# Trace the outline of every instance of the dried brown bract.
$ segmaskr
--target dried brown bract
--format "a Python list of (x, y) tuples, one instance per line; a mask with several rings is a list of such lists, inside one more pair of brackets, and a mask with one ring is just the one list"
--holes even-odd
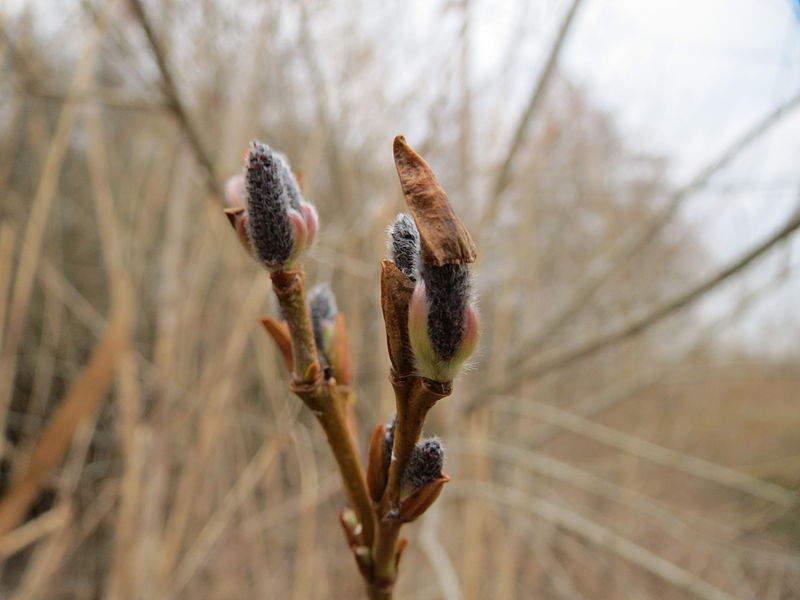
[(430, 265), (439, 266), (453, 264), (474, 263), (477, 257), (476, 247), (468, 231), (453, 210), (447, 196), (427, 162), (408, 145), (403, 136), (397, 136), (394, 141), (394, 159), (402, 190), (420, 235), (422, 260)]

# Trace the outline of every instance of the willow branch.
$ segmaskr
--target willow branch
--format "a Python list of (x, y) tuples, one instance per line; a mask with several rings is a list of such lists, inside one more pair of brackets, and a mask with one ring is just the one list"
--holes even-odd
[(380, 590), (391, 590), (397, 575), (398, 547), (399, 532), (403, 522), (400, 516), (400, 495), (402, 478), (415, 445), (420, 437), (427, 414), (437, 401), (451, 393), (452, 387), (450, 383), (439, 383), (416, 376), (391, 378), (395, 393), (397, 413), (392, 451), (393, 459), (390, 463), (387, 484), (377, 510), (378, 527), (373, 551), (374, 569), (374, 586)]
[(347, 386), (339, 386), (329, 380), (323, 380), (305, 294), (304, 273), (302, 268), (292, 271), (275, 271), (271, 276), (274, 290), (291, 337), (293, 391), (311, 410), (324, 430), (340, 471), (346, 495), (362, 526), (364, 539), (371, 543), (374, 535), (374, 518), (361, 463), (347, 420), (347, 408), (352, 401), (352, 390)]

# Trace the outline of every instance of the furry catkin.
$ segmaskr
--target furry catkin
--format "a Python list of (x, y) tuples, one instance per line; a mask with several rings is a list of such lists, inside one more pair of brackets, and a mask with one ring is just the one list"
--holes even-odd
[(389, 228), (388, 246), (391, 260), (401, 271), (414, 282), (418, 277), (418, 267), (420, 251), (420, 240), (418, 231), (412, 218), (407, 213), (399, 213)]
[(458, 350), (463, 337), (466, 325), (466, 312), (470, 302), (471, 285), (468, 265), (464, 264), (445, 265), (438, 267), (421, 263), (420, 268), (421, 276), (426, 288), (426, 303), (428, 312), (427, 333), (434, 351), (442, 359), (451, 359)]
[(414, 448), (403, 476), (403, 484), (413, 488), (417, 488), (442, 477), (442, 471), (444, 460), (444, 449), (439, 438), (432, 438), (419, 441)]
[(270, 268), (278, 267), (288, 261), (294, 252), (295, 243), (292, 225), (288, 213), (291, 203), (291, 194), (287, 186), (288, 177), (293, 178), (284, 158), (262, 142), (252, 141), (248, 153), (245, 174), (245, 183), (248, 214), (248, 231), (254, 254)]
[(277, 160), (281, 162), (283, 166), (281, 170), (283, 184), (285, 189), (290, 207), (300, 212), (301, 203), (303, 198), (299, 185), (295, 176), (290, 167), (288, 160), (284, 154), (276, 151), (273, 152)]
[(310, 290), (308, 296), (308, 300), (311, 317), (314, 336), (318, 351), (320, 352), (328, 365), (330, 365), (330, 356), (328, 355), (329, 337), (331, 331), (338, 311), (334, 294), (327, 284), (319, 284)]

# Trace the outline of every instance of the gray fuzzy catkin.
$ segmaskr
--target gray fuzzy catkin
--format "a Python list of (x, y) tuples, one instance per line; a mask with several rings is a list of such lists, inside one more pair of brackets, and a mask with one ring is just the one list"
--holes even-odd
[(266, 144), (254, 140), (250, 145), (245, 172), (245, 185), (247, 194), (248, 222), (248, 231), (255, 254), (269, 267), (280, 266), (290, 258), (294, 249), (294, 235), (293, 228), (288, 216), (288, 209), (291, 203), (291, 198), (286, 186), (288, 166), (283, 158)]
[(325, 351), (323, 335), (323, 322), (328, 321), (333, 322), (338, 311), (335, 297), (330, 287), (326, 284), (319, 284), (310, 290), (308, 296), (308, 300), (315, 340), (317, 348), (324, 358), (326, 363), (330, 364), (330, 358)]
[(417, 228), (412, 218), (407, 213), (399, 213), (389, 228), (388, 246), (391, 260), (401, 271), (414, 282), (418, 277), (418, 267), (420, 251), (420, 240)]
[(425, 282), (427, 310), (428, 308), (427, 332), (434, 350), (438, 356), (445, 360), (453, 357), (459, 348), (463, 337), (466, 325), (466, 312), (470, 302), (471, 286), (469, 268), (466, 264), (445, 265), (440, 267), (420, 263), (421, 278)]
[(301, 202), (303, 199), (298, 182), (289, 164), (287, 157), (282, 153), (274, 151), (274, 154), (283, 165), (281, 171), (283, 184), (286, 191), (288, 200), (291, 207), (299, 212), (301, 211)]
[(416, 443), (403, 476), (403, 483), (409, 487), (418, 488), (441, 477), (445, 452), (440, 440), (436, 437), (422, 440)]

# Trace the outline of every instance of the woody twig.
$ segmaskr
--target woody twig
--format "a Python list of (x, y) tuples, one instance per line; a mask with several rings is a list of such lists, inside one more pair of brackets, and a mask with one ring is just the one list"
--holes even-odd
[(394, 160), (411, 215), (400, 214), (390, 228), (390, 260), (382, 261), (381, 300), (391, 365), (390, 381), (395, 393), (396, 415), (389, 425), (380, 424), (373, 430), (366, 473), (359, 458), (353, 412), (355, 396), (353, 370), (347, 345), (345, 317), (337, 311), (333, 293), (326, 285), (307, 290), (301, 259), (316, 235), (318, 224), (316, 209), (302, 197), (301, 189), (284, 156), (259, 142), (252, 142), (243, 174), (230, 179), (226, 187), (227, 217), (243, 246), (269, 271), (282, 316), (261, 320), (280, 350), (292, 378), (291, 389), (315, 415), (325, 433), (341, 475), (349, 507), (340, 513), (340, 521), (370, 599), (391, 599), (400, 558), (407, 541), (399, 538), (402, 525), (420, 517), (437, 499), (449, 477), (442, 472), (445, 451), (437, 438), (422, 439), (425, 418), (434, 405), (452, 392), (452, 382), (478, 341), (477, 314), (473, 306), (468, 264), (475, 260), (475, 246), (427, 163), (399, 137), (394, 142)]

